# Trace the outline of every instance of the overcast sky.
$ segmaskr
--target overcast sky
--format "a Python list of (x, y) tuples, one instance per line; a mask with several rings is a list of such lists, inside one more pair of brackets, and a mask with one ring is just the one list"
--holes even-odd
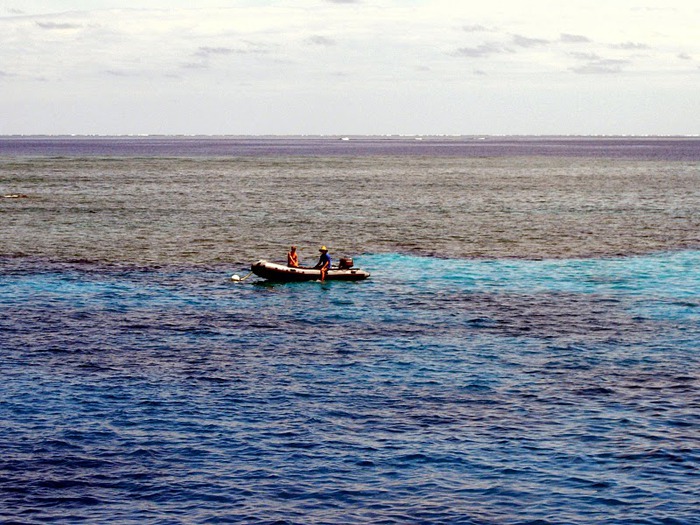
[(0, 0), (0, 134), (563, 134), (700, 134), (700, 3), (696, 0), (251, 0)]

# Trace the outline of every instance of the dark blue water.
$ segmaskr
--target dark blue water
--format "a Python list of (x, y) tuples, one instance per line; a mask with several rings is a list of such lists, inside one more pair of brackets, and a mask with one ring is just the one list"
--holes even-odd
[(0, 295), (2, 345), (0, 515), (5, 522), (124, 523), (697, 523), (700, 492), (700, 407), (698, 342), (700, 338), (700, 252), (687, 251), (629, 258), (554, 261), (444, 260), (390, 254), (362, 256), (357, 262), (374, 273), (370, 281), (359, 283), (269, 285), (249, 279), (235, 284), (223, 269), (154, 269), (4, 260)]
[(225, 136), (217, 137), (187, 136), (110, 137), (88, 136), (43, 137), (5, 136), (0, 138), (0, 155), (37, 156), (173, 157), (296, 156), (367, 156), (388, 155), (482, 157), (544, 156), (559, 157), (628, 158), (652, 160), (700, 160), (700, 137), (549, 137), (449, 136), (405, 137), (401, 136), (373, 137), (358, 136), (346, 137), (245, 137)]
[[(0, 523), (257, 524), (700, 524), (700, 141), (695, 138), (374, 138), (2, 137), (0, 147)], [(348, 254), (373, 277), (361, 283), (270, 284), (253, 277), (234, 283), (257, 258), (281, 259), (290, 243), (298, 244), (305, 264), (316, 258), (318, 245), (327, 244), (334, 259)]]

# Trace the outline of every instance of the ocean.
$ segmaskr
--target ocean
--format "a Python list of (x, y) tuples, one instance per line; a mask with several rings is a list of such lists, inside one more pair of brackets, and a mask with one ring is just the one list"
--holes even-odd
[[(0, 137), (0, 497), (0, 523), (245, 524), (700, 524), (700, 138), (672, 137), (17, 137)], [(276, 284), (248, 274), (257, 259), (283, 260), (290, 244), (298, 245), (302, 264), (316, 263), (319, 245), (327, 245), (334, 261), (346, 255), (372, 274), (368, 281)]]

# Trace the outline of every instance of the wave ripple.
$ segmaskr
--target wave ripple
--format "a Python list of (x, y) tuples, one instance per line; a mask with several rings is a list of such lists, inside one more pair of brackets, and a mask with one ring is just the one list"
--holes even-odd
[(448, 260), (392, 254), (363, 255), (356, 260), (374, 273), (369, 282), (270, 285), (252, 280), (236, 284), (226, 279), (230, 268), (169, 267), (156, 268), (6, 259), (2, 265), (0, 383), (0, 520), (25, 523), (386, 523), (543, 524), (698, 523), (700, 396), (698, 376), (700, 252), (675, 252), (643, 257), (570, 260)]

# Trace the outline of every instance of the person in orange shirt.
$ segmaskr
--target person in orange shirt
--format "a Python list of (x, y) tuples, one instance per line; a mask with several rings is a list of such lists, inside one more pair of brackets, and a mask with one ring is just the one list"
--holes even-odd
[(299, 266), (297, 250), (296, 252), (296, 245), (295, 247), (294, 245), (290, 247), (290, 250), (287, 255), (287, 263), (288, 267), (292, 267), (295, 268)]

